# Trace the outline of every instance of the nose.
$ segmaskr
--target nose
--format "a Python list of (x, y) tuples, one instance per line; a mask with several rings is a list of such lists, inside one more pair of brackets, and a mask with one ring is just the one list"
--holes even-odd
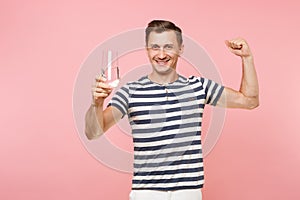
[(166, 57), (165, 50), (164, 49), (160, 49), (158, 53), (158, 57), (161, 59), (165, 58)]

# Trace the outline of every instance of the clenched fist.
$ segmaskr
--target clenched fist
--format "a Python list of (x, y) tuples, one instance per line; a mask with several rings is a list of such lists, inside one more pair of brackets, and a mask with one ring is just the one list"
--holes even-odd
[(231, 52), (238, 56), (243, 57), (247, 57), (252, 56), (252, 54), (250, 48), (248, 44), (245, 39), (239, 38), (235, 38), (237, 39), (227, 40), (226, 39), (225, 43)]

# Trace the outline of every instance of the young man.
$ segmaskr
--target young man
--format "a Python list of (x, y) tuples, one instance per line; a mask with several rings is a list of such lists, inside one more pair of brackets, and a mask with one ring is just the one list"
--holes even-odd
[(186, 78), (176, 73), (177, 62), (184, 49), (181, 29), (171, 22), (160, 20), (154, 20), (147, 25), (146, 32), (146, 44), (148, 56), (152, 66), (152, 72), (136, 81), (128, 83), (117, 91), (110, 102), (107, 108), (103, 109), (103, 103), (106, 97), (111, 93), (112, 89), (101, 76), (96, 79), (96, 86), (93, 90), (94, 105), (91, 106), (86, 115), (86, 134), (89, 139), (96, 139), (127, 114), (131, 126), (134, 145), (134, 170), (130, 200), (161, 200), (165, 199), (182, 200), (198, 200), (202, 199), (201, 189), (204, 183), (203, 162), (200, 134), (203, 111), (205, 104), (234, 108), (253, 109), (259, 105), (258, 83), (251, 51), (246, 41), (240, 38), (226, 41), (229, 50), (236, 55), (241, 57), (242, 61), (243, 75), (239, 91), (222, 86), (208, 79), (201, 77), (193, 77)]

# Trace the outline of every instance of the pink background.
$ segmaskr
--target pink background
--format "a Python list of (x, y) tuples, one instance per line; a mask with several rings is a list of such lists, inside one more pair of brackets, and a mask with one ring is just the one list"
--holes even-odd
[(186, 1), (182, 3), (167, 0), (163, 1), (65, 1), (18, 1), (0, 2), (0, 49), (1, 121), (0, 132), (2, 136), (0, 143), (0, 199), (74, 199), (111, 199), (115, 200), (128, 199), (132, 175), (111, 169), (101, 164), (87, 152), (78, 135), (73, 117), (72, 104), (73, 87), (82, 63), (88, 55), (98, 44), (119, 33), (136, 28), (145, 27), (150, 20), (160, 18), (172, 20), (182, 28), (185, 33), (203, 46), (214, 61), (220, 72), (225, 85), (238, 89), (241, 75), (240, 61), (228, 52), (223, 41), (238, 36), (246, 38), (252, 47), (260, 83), (261, 105), (254, 111), (228, 110), (221, 137), (213, 151), (205, 158), (206, 182), (203, 192), (204, 200), (249, 200), (300, 199), (299, 181), (300, 155), (299, 103), (300, 98), (299, 89), (297, 84), (299, 69), (298, 53), (300, 44), (299, 35), (300, 5), (298, 1), (262, 1), (229, 0), (225, 2), (217, 1)]

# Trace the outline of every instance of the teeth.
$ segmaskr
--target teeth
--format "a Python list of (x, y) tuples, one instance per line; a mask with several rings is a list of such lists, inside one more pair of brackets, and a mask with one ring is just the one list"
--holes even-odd
[(159, 64), (165, 64), (170, 60), (165, 60), (167, 61), (155, 61)]
[(158, 64), (163, 65), (167, 64), (165, 63), (167, 62), (158, 62)]

